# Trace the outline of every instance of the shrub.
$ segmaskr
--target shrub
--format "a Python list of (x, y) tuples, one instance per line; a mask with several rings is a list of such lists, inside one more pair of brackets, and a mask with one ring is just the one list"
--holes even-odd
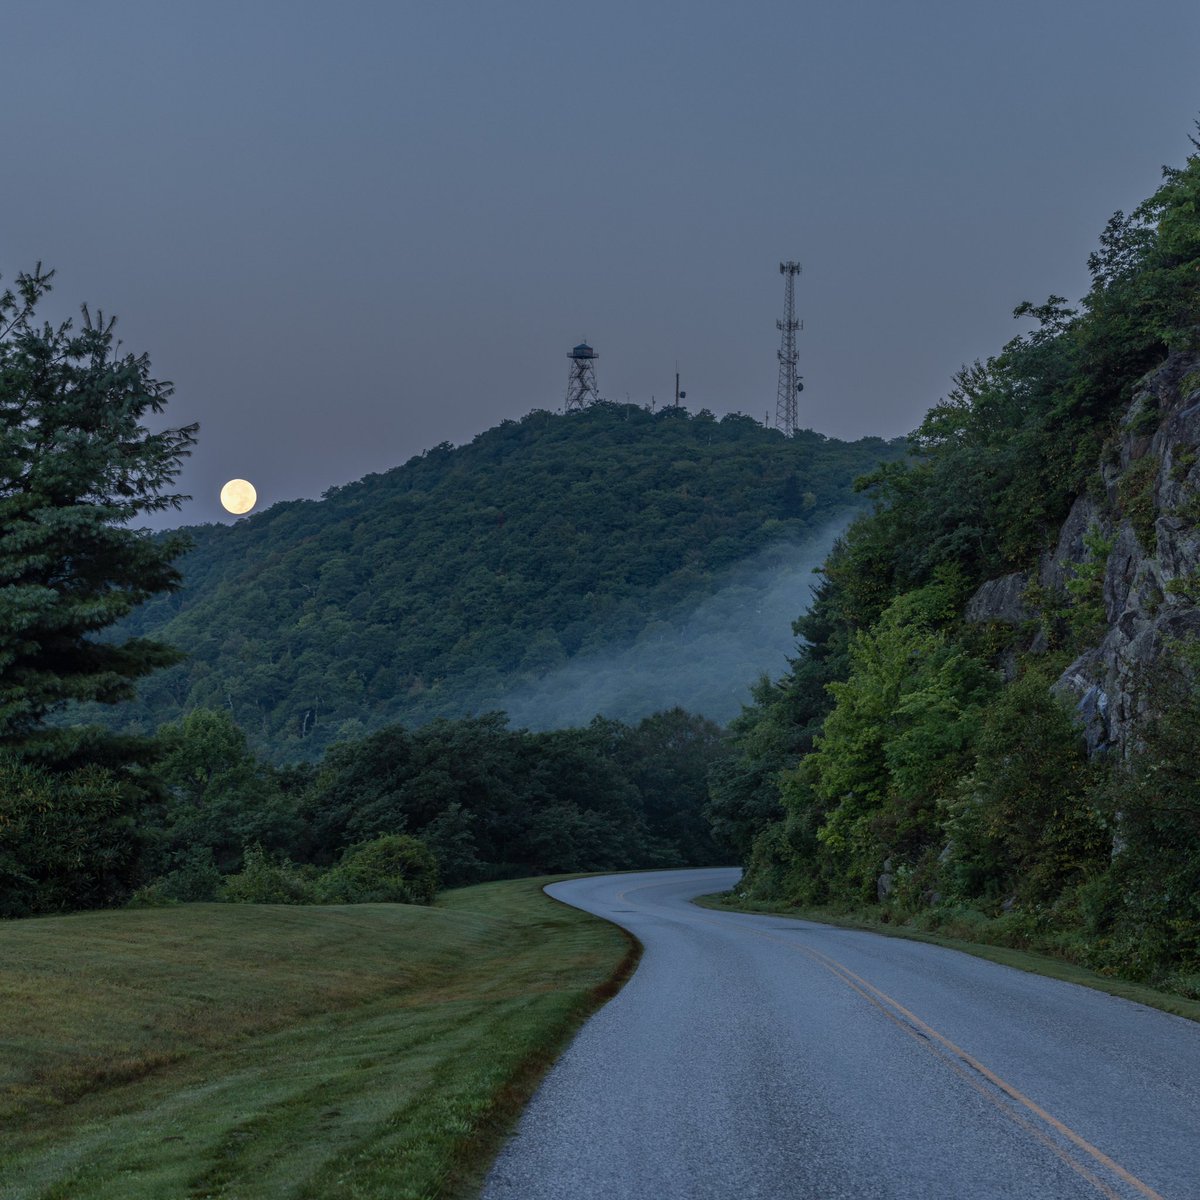
[(1005, 689), (986, 712), (976, 747), (974, 770), (961, 781), (959, 794), (947, 803), (947, 830), (954, 848), (942, 866), (941, 881), (945, 892), (956, 901), (982, 901), (993, 905), (1012, 895), (1024, 906), (1047, 903), (1106, 864), (1112, 837), (1104, 815), (1095, 807), (1093, 791), (1099, 767), (1089, 763), (1085, 743), (1069, 709), (1050, 692), (1048, 676), (1030, 666), (1023, 675)]
[(7, 758), (0, 758), (0, 917), (17, 917), (124, 903), (138, 880), (141, 839), (138, 826), (136, 796), (114, 773), (94, 764), (61, 774)]
[(1065, 587), (1073, 601), (1066, 617), (1076, 646), (1083, 646), (1099, 640), (1108, 629), (1103, 592), (1103, 584), (1108, 561), (1115, 539), (1104, 535), (1099, 526), (1093, 524), (1084, 535), (1083, 540), (1087, 555), (1085, 561), (1072, 565), (1070, 577), (1065, 580)]
[(226, 877), (221, 893), (221, 899), (234, 903), (265, 904), (307, 904), (317, 902), (311, 876), (288, 860), (274, 861), (268, 858), (260, 845), (246, 847), (242, 872)]
[(221, 898), (224, 879), (214, 862), (211, 848), (204, 846), (196, 846), (177, 858), (177, 865), (171, 870), (156, 877), (135, 891), (125, 907), (157, 907), (190, 902), (211, 902)]
[(1118, 481), (1117, 496), (1120, 509), (1133, 528), (1145, 549), (1152, 552), (1156, 546), (1155, 521), (1156, 517), (1155, 486), (1161, 461), (1155, 456), (1148, 454), (1128, 467)]
[(156, 880), (135, 890), (126, 903), (125, 908), (146, 908), (169, 907), (179, 903), (164, 893), (161, 882)]
[(1171, 479), (1177, 483), (1184, 483), (1188, 475), (1197, 462), (1197, 455), (1196, 448), (1181, 446), (1176, 448), (1171, 471)]
[(389, 834), (349, 847), (338, 863), (321, 877), (317, 886), (320, 901), (330, 903), (378, 903), (382, 902), (430, 904), (437, 891), (437, 861), (427, 846), (417, 838), (401, 834)]

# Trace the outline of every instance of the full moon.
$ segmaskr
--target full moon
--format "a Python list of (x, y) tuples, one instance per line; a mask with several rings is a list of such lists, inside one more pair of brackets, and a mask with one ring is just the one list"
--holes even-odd
[(228, 512), (239, 515), (249, 512), (254, 506), (257, 500), (256, 490), (252, 484), (242, 479), (232, 479), (224, 484), (220, 493), (220, 502)]

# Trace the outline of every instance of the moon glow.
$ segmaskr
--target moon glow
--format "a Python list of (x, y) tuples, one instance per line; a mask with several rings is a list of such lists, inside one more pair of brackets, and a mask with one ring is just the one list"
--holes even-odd
[(220, 502), (227, 511), (233, 514), (240, 515), (249, 512), (254, 506), (257, 500), (256, 490), (251, 483), (242, 479), (232, 479), (225, 483), (220, 492)]

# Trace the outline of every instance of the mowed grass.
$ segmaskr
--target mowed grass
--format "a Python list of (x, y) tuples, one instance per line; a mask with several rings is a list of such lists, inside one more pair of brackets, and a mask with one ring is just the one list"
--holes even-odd
[(473, 1195), (497, 1145), (541, 1075), (579, 1023), (612, 992), (636, 962), (636, 950), (621, 930), (546, 898), (539, 879), (488, 884), (446, 893), (434, 908), (388, 905), (309, 907), (208, 905), (98, 913), (0, 923), (0, 1195), (7, 1200), (170, 1200), (175, 1197), (411, 1199)]

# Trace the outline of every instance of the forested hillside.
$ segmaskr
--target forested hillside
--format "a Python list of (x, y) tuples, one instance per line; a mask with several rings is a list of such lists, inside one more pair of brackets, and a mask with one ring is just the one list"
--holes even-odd
[(877, 905), (886, 918), (1053, 949), (1113, 972), (1169, 978), (1173, 986), (1200, 995), (1200, 792), (1193, 761), (1200, 730), (1200, 527), (1200, 154), (1193, 154), (1137, 212), (1112, 218), (1089, 262), (1093, 286), (1076, 309), (1057, 296), (1016, 310), (1035, 324), (990, 359), (965, 368), (913, 437), (914, 461), (887, 465), (874, 476), (875, 512), (857, 521), (828, 560), (815, 604), (798, 625), (807, 642), (786, 677), (759, 687), (755, 705), (733, 725), (733, 757), (715, 768), (711, 812), (719, 833), (733, 837), (748, 858), (750, 895), (805, 904)]
[[(871, 438), (846, 444), (807, 431), (789, 439), (749, 418), (604, 403), (571, 414), (535, 412), (487, 431), (462, 448), (441, 445), (389, 472), (330, 491), (322, 500), (282, 503), (234, 525), (190, 529), (195, 548), (180, 560), (184, 589), (148, 602), (117, 633), (150, 634), (180, 648), (188, 659), (143, 683), (138, 700), (113, 712), (85, 714), (147, 731), (196, 707), (224, 707), (274, 759), (315, 758), (327, 743), (395, 723), (486, 711), (573, 659), (633, 643), (645, 631), (681, 619), (728, 579), (734, 566), (762, 548), (808, 537), (860, 502), (852, 480), (902, 453), (902, 446)], [(634, 720), (652, 710), (609, 714)], [(805, 603), (806, 582), (795, 598), (796, 610)]]

